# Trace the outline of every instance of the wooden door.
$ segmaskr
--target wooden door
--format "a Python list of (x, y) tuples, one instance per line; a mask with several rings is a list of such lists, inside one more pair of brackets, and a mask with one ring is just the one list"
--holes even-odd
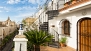
[(82, 20), (78, 22), (78, 51), (91, 51), (91, 19), (89, 18), (86, 18), (82, 19)]

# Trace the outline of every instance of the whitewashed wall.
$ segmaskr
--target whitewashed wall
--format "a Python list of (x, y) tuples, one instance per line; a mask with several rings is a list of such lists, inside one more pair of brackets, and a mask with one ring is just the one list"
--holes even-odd
[[(70, 31), (70, 37), (68, 37), (68, 41), (67, 45), (75, 49), (77, 49), (77, 21), (82, 18), (86, 17), (90, 17), (91, 19), (91, 8), (86, 9), (84, 10), (85, 9), (74, 12), (62, 15), (60, 15), (60, 16), (55, 18), (55, 21), (54, 19), (50, 21), (50, 26), (52, 24), (57, 25), (56, 23), (61, 21), (62, 19), (66, 19), (70, 21), (71, 24), (69, 25), (71, 26)], [(61, 31), (61, 24), (57, 24), (59, 25), (57, 26), (55, 26), (55, 30), (58, 31), (59, 34), (63, 33)], [(82, 12), (87, 13), (83, 15), (82, 13), (84, 13)], [(50, 30), (51, 32), (51, 27)]]

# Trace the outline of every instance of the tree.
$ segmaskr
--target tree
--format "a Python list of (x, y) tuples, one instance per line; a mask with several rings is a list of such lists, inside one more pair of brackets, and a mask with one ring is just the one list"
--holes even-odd
[(22, 26), (26, 26), (26, 22), (23, 18), (22, 22), (24, 25)]
[(47, 45), (48, 41), (49, 43), (50, 41), (53, 37), (52, 35), (44, 31), (39, 30), (41, 31), (35, 30), (28, 30), (28, 31), (24, 33), (24, 34), (30, 43), (34, 45), (35, 51), (40, 51), (40, 45)]

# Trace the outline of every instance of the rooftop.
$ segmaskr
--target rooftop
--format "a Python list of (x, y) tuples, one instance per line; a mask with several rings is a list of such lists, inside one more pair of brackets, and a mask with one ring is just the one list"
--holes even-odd
[(60, 9), (59, 8), (59, 12), (61, 12), (68, 9), (78, 6), (85, 3), (91, 1), (89, 0), (82, 0), (78, 1), (76, 3), (72, 4), (69, 5)]

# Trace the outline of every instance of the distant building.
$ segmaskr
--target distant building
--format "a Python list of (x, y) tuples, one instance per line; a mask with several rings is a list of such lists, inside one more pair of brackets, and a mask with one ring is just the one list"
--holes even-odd
[(30, 28), (32, 24), (33, 24), (36, 19), (37, 18), (30, 17), (25, 18), (24, 20), (26, 27), (24, 28)]
[(16, 26), (15, 22), (10, 20), (10, 17), (7, 17), (9, 18), (5, 21), (1, 21), (0, 24), (0, 41), (2, 39), (11, 33), (15, 31), (17, 26)]
[(32, 24), (36, 19), (37, 18), (31, 18), (29, 17), (25, 19), (25, 21), (28, 26)]
[(10, 20), (10, 17), (8, 17), (8, 19), (6, 21), (2, 22), (2, 25), (10, 26), (14, 26), (15, 24), (15, 22)]

